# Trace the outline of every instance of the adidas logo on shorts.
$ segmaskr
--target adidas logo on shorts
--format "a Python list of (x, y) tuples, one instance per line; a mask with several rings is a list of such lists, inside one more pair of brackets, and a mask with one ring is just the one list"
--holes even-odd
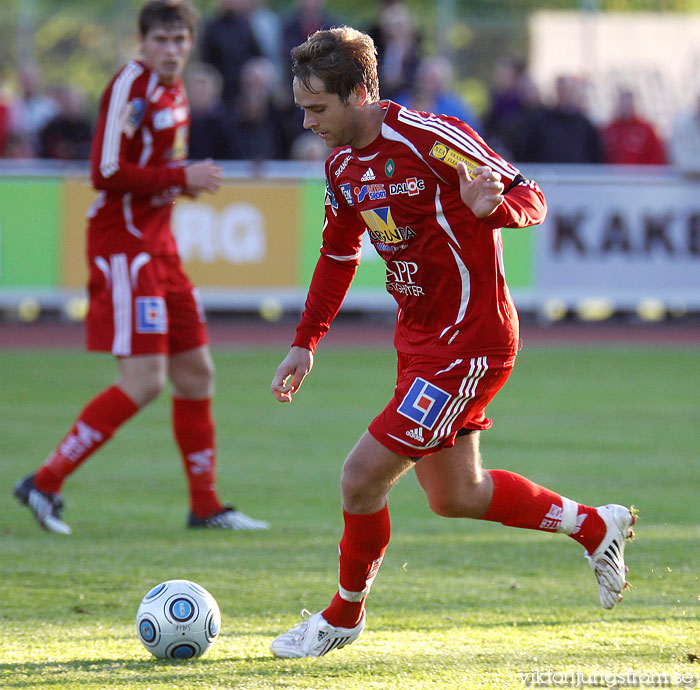
[(411, 438), (422, 443), (425, 441), (422, 434), (422, 430), (419, 426), (415, 428), (410, 430), (406, 432), (406, 436)]

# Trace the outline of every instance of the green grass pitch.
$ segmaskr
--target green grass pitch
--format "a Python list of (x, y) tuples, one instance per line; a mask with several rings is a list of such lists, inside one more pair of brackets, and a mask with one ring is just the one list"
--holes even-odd
[[(392, 393), (394, 353), (381, 349), (342, 350), (320, 346), (314, 370), (292, 405), (279, 405), (267, 391), (283, 350), (214, 351), (219, 379), (214, 408), (218, 424), (220, 493), (250, 514), (273, 523), (267, 534), (185, 530), (186, 505), (184, 478), (170, 430), (168, 395), (154, 402), (65, 484), (66, 519), (75, 531), (70, 538), (44, 533), (10, 495), (15, 480), (36, 467), (49, 453), (87, 399), (114, 379), (111, 358), (72, 352), (0, 351), (0, 686), (3, 690), (204, 689), (446, 689), (602, 686), (682, 687), (700, 682), (700, 666), (687, 658), (700, 652), (700, 549), (698, 352), (690, 348), (534, 347), (523, 350), (511, 379), (489, 408), (495, 427), (481, 436), (485, 466), (517, 471), (576, 500), (595, 505), (608, 502), (633, 503), (640, 511), (636, 541), (627, 550), (632, 588), (613, 612), (599, 606), (596, 582), (579, 546), (567, 537), (513, 529), (494, 524), (440, 518), (431, 514), (412, 474), (390, 494), (393, 538), (368, 603), (368, 630), (354, 645), (320, 659), (277, 660), (267, 651), (271, 638), (297, 622), (300, 608), (320, 609), (335, 591), (341, 523), (338, 484), (341, 463), (349, 449)], [(185, 577), (203, 585), (219, 600), (223, 618), (221, 638), (204, 658), (191, 662), (156, 661), (135, 636), (134, 616), (141, 597), (158, 581)]]

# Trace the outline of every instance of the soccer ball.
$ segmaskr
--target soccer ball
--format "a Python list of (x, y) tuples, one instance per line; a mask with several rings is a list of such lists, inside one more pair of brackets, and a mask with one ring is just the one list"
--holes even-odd
[(137, 634), (144, 646), (157, 658), (184, 659), (196, 658), (205, 653), (216, 640), (220, 630), (221, 619), (219, 607), (213, 596), (205, 589), (196, 583), (186, 580), (169, 580), (159, 584), (149, 591), (142, 600), (136, 615)]

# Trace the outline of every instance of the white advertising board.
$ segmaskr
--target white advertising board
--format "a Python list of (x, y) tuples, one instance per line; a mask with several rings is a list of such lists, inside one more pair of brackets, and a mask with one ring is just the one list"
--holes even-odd
[(597, 166), (588, 168), (570, 165), (568, 170), (523, 171), (538, 180), (546, 196), (549, 208), (546, 220), (535, 232), (534, 282), (532, 296), (539, 302), (554, 298), (573, 304), (582, 299), (607, 298), (618, 308), (634, 308), (642, 299), (657, 299), (669, 306), (700, 309), (700, 181), (677, 176), (665, 169), (658, 171)]

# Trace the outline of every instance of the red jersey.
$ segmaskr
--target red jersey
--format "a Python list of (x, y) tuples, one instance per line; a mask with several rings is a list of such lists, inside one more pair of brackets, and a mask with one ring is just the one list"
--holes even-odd
[(90, 256), (111, 254), (117, 251), (145, 251), (151, 255), (175, 255), (177, 250), (170, 226), (172, 205), (186, 184), (183, 164), (186, 159), (190, 114), (184, 87), (180, 79), (174, 86), (161, 85), (157, 73), (138, 61), (131, 61), (115, 75), (102, 96), (91, 153), (91, 174), (93, 186), (101, 192), (89, 212), (88, 249)]
[[(511, 355), (517, 352), (519, 339), (517, 314), (505, 281), (500, 227), (527, 227), (543, 221), (547, 206), (537, 183), (523, 179), (519, 171), (491, 150), (474, 130), (456, 118), (412, 111), (390, 101), (381, 103), (386, 112), (380, 135), (364, 149), (336, 148), (326, 162), (326, 212), (321, 253), (294, 344), (312, 350), (328, 328), (350, 286), (359, 258), (364, 230), (386, 264), (386, 288), (398, 303), (395, 345), (399, 352), (446, 357), (473, 354)], [(485, 164), (501, 174), (506, 190), (504, 202), (487, 218), (477, 219), (461, 199), (456, 165), (461, 160), (470, 170)]]

